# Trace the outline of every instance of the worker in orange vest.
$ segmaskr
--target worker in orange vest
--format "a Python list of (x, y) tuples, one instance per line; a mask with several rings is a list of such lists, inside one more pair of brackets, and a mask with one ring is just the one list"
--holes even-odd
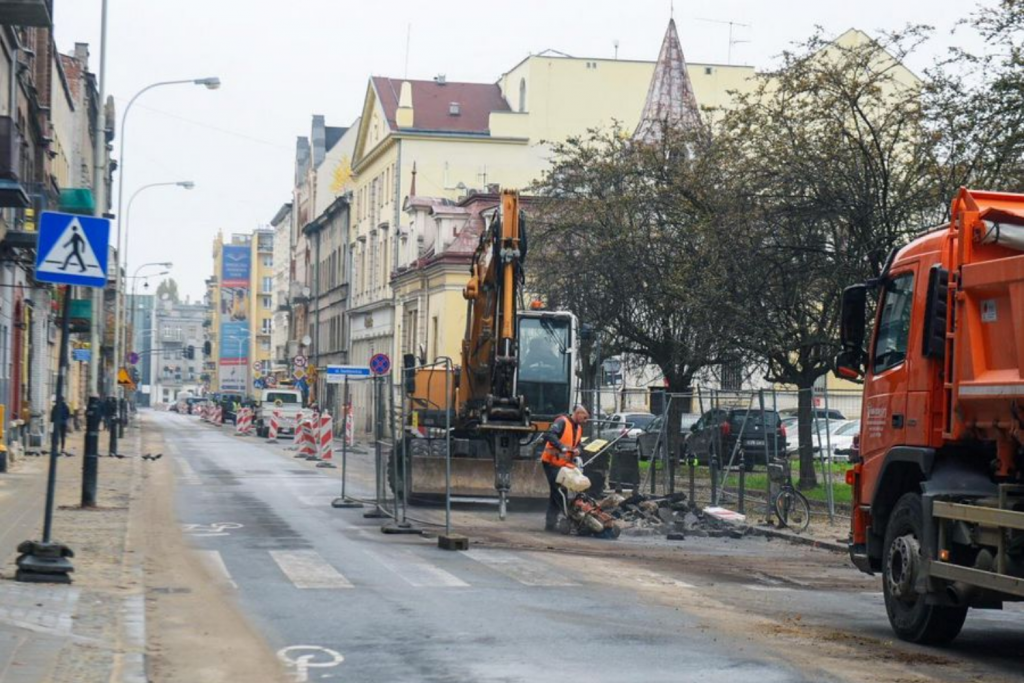
[(550, 430), (543, 435), (545, 446), (541, 457), (543, 467), (549, 484), (550, 494), (544, 529), (548, 531), (554, 530), (559, 516), (562, 511), (562, 497), (557, 485), (556, 480), (559, 470), (564, 467), (582, 467), (582, 462), (579, 456), (579, 446), (582, 436), (583, 427), (589, 418), (589, 413), (583, 406), (577, 405), (571, 414), (558, 417), (552, 424)]

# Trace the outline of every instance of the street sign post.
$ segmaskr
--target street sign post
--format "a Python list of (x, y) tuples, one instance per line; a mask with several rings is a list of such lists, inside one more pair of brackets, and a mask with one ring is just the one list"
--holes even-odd
[[(35, 276), (37, 281), (64, 285), (59, 354), (49, 465), (42, 541), (27, 541), (19, 545), (15, 580), (29, 582), (70, 583), (70, 573), (74, 568), (69, 560), (74, 554), (68, 546), (51, 540), (57, 464), (60, 441), (61, 425), (68, 413), (63, 392), (68, 363), (71, 286), (103, 288), (106, 284), (106, 275), (110, 225), (108, 220), (46, 211), (40, 217)], [(83, 463), (83, 501), (88, 493), (86, 487), (91, 486), (94, 501), (98, 455), (87, 439)]]
[(327, 384), (342, 384), (345, 378), (362, 379), (371, 377), (371, 369), (365, 366), (343, 365), (327, 365), (325, 374)]

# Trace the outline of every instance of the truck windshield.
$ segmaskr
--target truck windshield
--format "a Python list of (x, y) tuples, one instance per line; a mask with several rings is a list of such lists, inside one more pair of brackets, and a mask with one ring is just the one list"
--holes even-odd
[(569, 411), (570, 389), (571, 356), (567, 351), (570, 345), (569, 330), (570, 321), (566, 318), (551, 317), (547, 318), (520, 318), (519, 323), (520, 356), (518, 374), (518, 391), (524, 396), (532, 414), (537, 417), (557, 415)]
[(887, 370), (905, 361), (909, 337), (913, 294), (913, 273), (904, 273), (893, 278), (886, 287), (874, 350), (872, 369), (876, 374)]
[(283, 404), (294, 404), (299, 403), (299, 397), (297, 394), (289, 393), (275, 393), (277, 392), (267, 394), (266, 402), (273, 403), (279, 401)]

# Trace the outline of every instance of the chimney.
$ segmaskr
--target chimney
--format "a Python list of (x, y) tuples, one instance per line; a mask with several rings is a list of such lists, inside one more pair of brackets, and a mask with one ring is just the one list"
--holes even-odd
[(446, 74), (439, 74), (434, 78), (435, 84), (442, 86), (446, 85)]
[(82, 66), (83, 71), (88, 71), (89, 51), (89, 47), (88, 43), (77, 42), (74, 47), (73, 56)]
[(312, 126), (311, 139), (313, 168), (317, 168), (321, 164), (325, 157), (326, 149), (326, 134), (325, 117), (322, 115), (313, 115), (312, 120)]
[(400, 128), (411, 128), (414, 124), (414, 109), (411, 82), (407, 81), (403, 81), (400, 88), (400, 94), (398, 108), (396, 112), (396, 125)]

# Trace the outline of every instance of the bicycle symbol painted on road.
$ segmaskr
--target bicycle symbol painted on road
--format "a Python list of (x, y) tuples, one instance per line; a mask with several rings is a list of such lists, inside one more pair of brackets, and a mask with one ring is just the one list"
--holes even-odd
[(182, 524), (182, 532), (195, 537), (206, 537), (225, 536), (230, 535), (230, 531), (239, 529), (244, 526), (239, 523), (218, 522), (209, 524)]
[(292, 675), (296, 683), (306, 683), (309, 679), (311, 669), (333, 668), (344, 662), (344, 657), (340, 653), (325, 647), (309, 645), (297, 645), (284, 648), (278, 651), (277, 656), (288, 668), (293, 669)]

